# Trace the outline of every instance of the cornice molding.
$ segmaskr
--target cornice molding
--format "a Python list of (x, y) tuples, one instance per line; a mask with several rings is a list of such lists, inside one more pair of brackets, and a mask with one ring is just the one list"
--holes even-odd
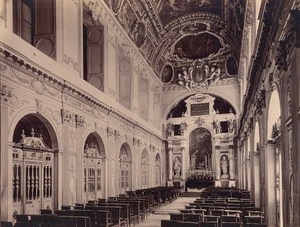
[[(1, 78), (3, 75), (3, 82), (6, 77), (11, 81), (14, 77), (16, 82), (22, 85), (27, 85), (30, 90), (34, 90), (38, 94), (47, 96), (54, 98), (58, 101), (62, 100), (72, 108), (72, 107), (98, 119), (103, 119), (109, 116), (133, 128), (138, 129), (144, 134), (150, 135), (160, 141), (163, 141), (162, 137), (149, 130), (145, 129), (145, 126), (131, 119), (129, 119), (118, 111), (96, 99), (85, 92), (75, 87), (71, 84), (58, 78), (55, 76), (43, 71), (43, 69), (39, 69), (38, 66), (34, 66), (10, 52), (0, 47), (0, 70)], [(9, 90), (4, 87), (1, 87), (1, 102), (9, 99)], [(84, 124), (84, 119), (80, 118), (78, 122), (79, 127)]]

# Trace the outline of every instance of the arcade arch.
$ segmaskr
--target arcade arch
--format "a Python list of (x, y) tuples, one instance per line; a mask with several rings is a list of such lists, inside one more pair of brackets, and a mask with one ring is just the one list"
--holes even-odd
[(104, 197), (104, 187), (103, 187), (105, 180), (105, 151), (102, 139), (96, 132), (93, 132), (88, 135), (86, 139), (84, 144), (83, 161), (84, 165), (83, 170), (84, 174), (83, 175), (84, 195), (84, 202), (91, 201), (96, 201), (99, 199)]
[(160, 186), (161, 184), (161, 159), (159, 154), (157, 153), (155, 157), (155, 186)]
[(143, 189), (148, 187), (149, 185), (149, 157), (148, 153), (146, 149), (145, 148), (142, 152), (141, 159), (141, 180), (141, 188)]
[(131, 150), (128, 144), (129, 143), (123, 143), (120, 149), (119, 157), (120, 167), (120, 175), (119, 173), (120, 179), (120, 186), (119, 186), (121, 195), (122, 194), (125, 194), (127, 190), (128, 191), (131, 190), (132, 176), (132, 161)]
[[(58, 182), (57, 152), (58, 141), (56, 134), (52, 125), (42, 114), (30, 113), (21, 118), (14, 129), (13, 135), (12, 158), (12, 205), (13, 213), (18, 214), (38, 214), (41, 209), (52, 209), (57, 208), (57, 189), (55, 186)], [(9, 163), (7, 167), (11, 168)]]

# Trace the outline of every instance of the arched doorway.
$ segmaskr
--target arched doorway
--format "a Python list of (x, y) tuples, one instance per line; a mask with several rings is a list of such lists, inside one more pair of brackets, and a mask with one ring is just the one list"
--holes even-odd
[(95, 133), (90, 133), (87, 138), (84, 145), (84, 152), (83, 156), (84, 164), (84, 195), (85, 201), (96, 201), (100, 198), (104, 198), (104, 177), (105, 151), (104, 147), (103, 142), (99, 135)]
[(57, 167), (55, 164), (58, 142), (53, 128), (46, 118), (39, 114), (28, 114), (21, 119), (16, 126), (13, 135), (13, 149), (12, 160), (13, 164), (12, 189), (13, 210), (14, 214), (36, 214), (40, 213), (40, 209), (54, 209), (56, 199), (55, 190), (55, 185), (57, 185)]
[(127, 191), (131, 190), (131, 160), (132, 162), (131, 155), (131, 151), (129, 145), (126, 143), (124, 143), (121, 147), (119, 155), (120, 167), (120, 193), (123, 194)]
[(148, 153), (146, 149), (145, 148), (142, 152), (141, 161), (141, 188), (143, 189), (148, 187), (149, 181), (149, 158)]
[(160, 156), (158, 153), (155, 158), (155, 184), (156, 186), (160, 186), (161, 182), (161, 161)]

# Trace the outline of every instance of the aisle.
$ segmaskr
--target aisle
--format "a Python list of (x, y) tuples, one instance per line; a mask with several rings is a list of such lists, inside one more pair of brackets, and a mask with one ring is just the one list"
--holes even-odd
[(160, 227), (161, 225), (161, 220), (171, 219), (169, 213), (179, 213), (179, 209), (184, 209), (186, 205), (195, 201), (196, 197), (182, 197), (177, 199), (171, 203), (161, 207), (154, 212), (156, 213), (148, 215), (144, 221), (134, 226), (135, 227)]

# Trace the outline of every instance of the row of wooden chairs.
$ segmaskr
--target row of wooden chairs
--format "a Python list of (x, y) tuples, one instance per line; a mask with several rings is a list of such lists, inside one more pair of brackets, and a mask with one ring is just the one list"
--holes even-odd
[[(253, 226), (262, 227), (267, 226), (264, 222), (264, 214), (257, 208), (253, 204), (247, 196), (248, 193), (243, 191), (244, 197), (240, 194), (238, 189), (232, 189), (232, 191), (227, 188), (210, 188), (207, 193), (205, 189), (200, 199), (198, 197), (194, 202), (185, 206), (185, 209), (181, 209), (179, 213), (170, 213), (170, 220), (162, 222), (162, 227), (177, 226), (183, 227), (186, 226), (212, 226), (216, 227), (235, 226)], [(227, 191), (231, 191), (231, 196), (234, 195), (237, 197), (226, 197)], [(224, 194), (222, 190), (226, 191)]]

